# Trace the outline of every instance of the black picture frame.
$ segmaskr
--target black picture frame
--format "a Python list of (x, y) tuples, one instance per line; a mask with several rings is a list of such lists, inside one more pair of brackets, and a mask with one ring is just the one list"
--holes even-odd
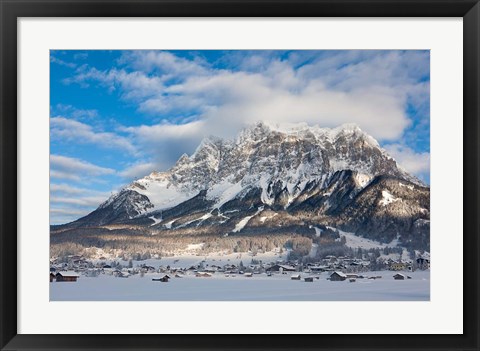
[[(1, 150), (0, 181), (0, 246), (1, 252), (0, 345), (2, 350), (179, 350), (186, 349), (209, 350), (242, 350), (246, 349), (275, 350), (311, 349), (332, 350), (479, 350), (479, 248), (478, 194), (479, 176), (478, 152), (479, 148), (480, 50), (480, 6), (477, 0), (246, 0), (61, 0), (0, 0), (1, 26), (0, 146)], [(21, 17), (178, 17), (184, 17), (416, 17), (463, 17), (463, 85), (464, 197), (464, 243), (463, 290), (464, 306), (463, 335), (296, 335), (190, 335), (186, 336), (170, 335), (33, 335), (17, 334), (17, 204), (17, 168), (17, 19)], [(452, 115), (452, 120), (461, 117)]]

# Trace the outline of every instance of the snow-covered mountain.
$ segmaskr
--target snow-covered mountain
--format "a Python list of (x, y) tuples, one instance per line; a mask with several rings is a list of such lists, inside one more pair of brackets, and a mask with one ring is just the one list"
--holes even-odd
[(100, 205), (93, 213), (65, 226), (72, 227), (97, 227), (128, 224), (147, 228), (155, 234), (205, 230), (222, 235), (233, 235), (293, 231), (297, 233), (312, 230), (312, 225), (320, 223), (334, 226), (385, 242), (400, 237), (404, 244), (429, 243), (429, 188), (399, 167), (394, 159), (387, 154), (372, 137), (353, 125), (347, 125), (334, 129), (326, 129), (315, 127), (299, 127), (288, 132), (279, 131), (260, 123), (242, 131), (235, 140), (226, 140), (214, 137), (205, 138), (191, 156), (183, 155), (171, 169), (165, 172), (154, 172), (132, 183)]

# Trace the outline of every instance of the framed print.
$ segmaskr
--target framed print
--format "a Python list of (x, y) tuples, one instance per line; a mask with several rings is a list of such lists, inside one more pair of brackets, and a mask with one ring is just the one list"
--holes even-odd
[[(52, 282), (72, 282), (76, 284), (50, 284), (50, 301), (384, 301), (430, 301), (430, 209), (428, 140), (430, 52), (423, 50), (198, 50), (68, 51), (50, 50), (50, 86), (50, 274)], [(381, 93), (375, 87), (398, 69), (391, 92), (405, 89), (405, 93)], [(122, 91), (94, 102), (95, 110), (89, 110), (77, 100), (88, 101), (113, 89)], [(410, 117), (421, 129), (403, 127), (410, 121), (396, 107), (411, 103)], [(132, 102), (140, 105), (127, 120), (120, 117)], [(386, 65), (385, 72), (376, 71), (376, 78), (370, 79), (373, 66)], [(107, 100), (121, 109), (104, 119), (105, 111), (113, 108)], [(113, 191), (112, 185), (125, 180), (129, 184)], [(93, 131), (92, 118), (104, 131)], [(108, 129), (108, 120), (115, 120), (116, 129)], [(405, 145), (414, 134), (416, 143)], [(97, 64), (109, 68), (101, 73)], [(112, 171), (123, 164), (128, 166), (122, 170)], [(339, 281), (359, 284), (330, 284)], [(82, 65), (78, 70), (65, 66)], [(401, 138), (397, 132), (406, 129)]]
[(39, 349), (288, 349), (478, 349), (478, 164), (479, 6), (477, 1), (369, 2), (198, 2), (63, 1), (2, 2), (2, 23), (1, 310), (1, 347), (6, 350)]

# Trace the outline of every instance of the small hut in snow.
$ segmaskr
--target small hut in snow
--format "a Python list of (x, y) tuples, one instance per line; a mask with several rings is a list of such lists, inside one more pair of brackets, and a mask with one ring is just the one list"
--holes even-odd
[(79, 274), (73, 271), (61, 271), (56, 274), (56, 281), (59, 282), (76, 282), (79, 276)]
[(297, 275), (292, 275), (291, 278), (291, 280), (299, 280), (301, 279), (301, 275), (299, 274), (295, 274)]
[(333, 281), (343, 281), (347, 279), (347, 275), (340, 271), (334, 271), (330, 276), (330, 280)]

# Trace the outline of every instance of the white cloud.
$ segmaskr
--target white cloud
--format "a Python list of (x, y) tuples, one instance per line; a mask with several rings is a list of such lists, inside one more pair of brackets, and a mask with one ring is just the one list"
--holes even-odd
[(84, 193), (87, 189), (75, 187), (64, 183), (60, 184), (58, 184), (52, 183), (54, 184), (50, 184), (50, 191), (53, 192), (61, 192), (69, 194), (79, 194)]
[[(428, 85), (416, 82), (421, 76), (428, 73), (428, 55), (424, 53), (408, 52), (367, 53), (360, 51), (335, 52), (331, 56), (313, 61), (295, 70), (289, 61), (273, 60), (266, 55), (254, 55), (244, 59), (249, 62), (254, 62), (265, 68), (261, 71), (251, 72), (236, 72), (228, 70), (211, 70), (208, 74), (192, 75), (185, 77), (180, 83), (163, 88), (161, 92), (138, 102), (139, 110), (154, 113), (163, 113), (175, 111), (179, 113), (197, 109), (201, 120), (205, 121), (203, 134), (216, 134), (227, 136), (234, 134), (245, 125), (260, 120), (272, 123), (286, 123), (305, 122), (309, 124), (331, 127), (346, 123), (355, 123), (379, 140), (397, 140), (411, 123), (405, 111), (408, 97), (412, 97), (412, 102), (429, 100), (424, 94), (420, 99), (419, 91), (423, 85), (423, 92), (429, 92)], [(138, 54), (139, 61), (144, 62), (145, 58)], [(357, 63), (348, 65), (352, 60)]]
[(50, 169), (50, 177), (59, 179), (75, 181), (81, 181), (82, 179), (79, 175), (53, 169)]
[(77, 83), (84, 87), (88, 87), (88, 83), (92, 81), (97, 82), (104, 86), (111, 92), (117, 89), (119, 89), (123, 98), (128, 100), (131, 99), (139, 99), (155, 95), (160, 93), (164, 87), (163, 80), (162, 78), (155, 76), (149, 76), (144, 73), (139, 71), (127, 72), (124, 70), (113, 69), (105, 71), (101, 71), (95, 68), (91, 68), (84, 66), (82, 66), (74, 77), (68, 78), (63, 81), (67, 84)]
[[(392, 52), (384, 54), (345, 51), (326, 58), (319, 59), (294, 70), (288, 61), (271, 60), (267, 68), (259, 72), (235, 72), (224, 70), (217, 70), (206, 76), (193, 76), (176, 85), (170, 86), (163, 91), (160, 107), (157, 111), (154, 97), (141, 104), (142, 109), (150, 108), (154, 111), (161, 112), (168, 106), (178, 107), (179, 96), (185, 101), (193, 101), (199, 106), (203, 106), (201, 117), (209, 124), (224, 130), (226, 126), (241, 125), (257, 120), (293, 123), (298, 121), (325, 126), (336, 126), (343, 123), (355, 123), (379, 140), (394, 140), (400, 137), (404, 129), (411, 124), (406, 112), (406, 103), (409, 96), (418, 97), (419, 87), (426, 83), (416, 83), (423, 75), (428, 73), (428, 55), (408, 52)], [(347, 63), (357, 59), (358, 63), (347, 65)], [(427, 96), (422, 96), (421, 101), (429, 100)]]
[(429, 74), (429, 53), (424, 51), (388, 51), (384, 52), (372, 51), (340, 51), (338, 52), (332, 52), (327, 58), (323, 57), (303, 66), (298, 70), (303, 79), (309, 79), (309, 77), (316, 79), (320, 78), (330, 86), (347, 91), (368, 86), (391, 87), (397, 87), (404, 86), (409, 84), (414, 85), (418, 83), (420, 79)]
[(151, 172), (159, 169), (158, 164), (157, 164), (153, 162), (148, 162), (146, 163), (140, 163), (134, 164), (128, 167), (119, 173), (120, 176), (128, 180), (132, 180), (136, 178), (144, 177), (146, 175), (150, 174)]
[(73, 221), (88, 214), (94, 210), (111, 195), (111, 192), (101, 191), (80, 187), (73, 186), (67, 183), (52, 183), (50, 186), (50, 218), (53, 224), (59, 224)]
[(424, 178), (429, 176), (430, 168), (430, 153), (426, 152), (417, 153), (413, 150), (405, 145), (397, 144), (391, 144), (384, 147), (389, 154), (396, 160), (398, 164), (408, 172), (412, 174), (416, 175), (424, 179)]
[(73, 118), (78, 119), (91, 119), (98, 116), (98, 111), (95, 109), (78, 109), (71, 105), (60, 104), (56, 104), (58, 105), (55, 105), (54, 110), (56, 114), (67, 115)]
[(104, 196), (84, 197), (65, 197), (51, 196), (50, 198), (50, 202), (53, 203), (59, 203), (77, 205), (81, 206), (96, 207), (107, 199), (108, 198)]
[[(292, 123), (300, 121), (325, 126), (336, 126), (345, 122), (355, 123), (379, 140), (396, 140), (410, 123), (405, 111), (407, 99), (419, 104), (425, 101), (425, 96), (419, 94), (419, 87), (426, 84), (417, 81), (429, 73), (429, 55), (427, 51), (324, 51), (322, 55), (313, 55), (311, 51), (296, 53), (283, 60), (274, 57), (271, 51), (242, 52), (232, 55), (242, 65), (258, 69), (243, 71), (212, 69), (205, 65), (161, 51), (134, 51), (125, 53), (119, 61), (138, 71), (129, 72), (115, 68), (108, 71), (99, 71), (94, 68), (82, 69), (71, 81), (84, 82), (97, 81), (113, 89), (120, 88), (122, 97), (137, 103), (139, 111), (175, 115), (190, 115), (192, 110), (216, 132), (260, 120)], [(171, 77), (176, 77), (173, 85), (167, 82)], [(293, 68), (298, 62), (303, 62), (298, 69)]]
[(53, 225), (63, 224), (71, 222), (86, 215), (92, 211), (84, 208), (79, 209), (73, 208), (67, 208), (63, 206), (61, 207), (50, 207), (50, 224)]
[(78, 143), (85, 143), (97, 145), (106, 148), (123, 150), (133, 154), (137, 151), (128, 139), (117, 134), (109, 132), (95, 132), (91, 126), (81, 122), (61, 117), (52, 117), (50, 120), (50, 134), (52, 139), (64, 142), (69, 141), (74, 141)]
[(71, 68), (76, 68), (77, 65), (75, 63), (67, 62), (56, 57), (52, 55), (50, 57), (50, 62), (54, 63)]
[(126, 64), (137, 70), (140, 70), (148, 72), (156, 70), (162, 75), (167, 76), (163, 79), (174, 77), (193, 75), (200, 75), (207, 74), (207, 69), (196, 60), (190, 60), (179, 57), (169, 52), (163, 51), (148, 51), (137, 50), (125, 52), (118, 62)]
[(73, 56), (75, 60), (83, 60), (87, 59), (89, 55), (88, 54), (87, 52), (83, 52), (81, 53), (77, 53), (73, 55), (75, 56)]
[[(137, 127), (130, 127), (121, 129), (125, 132), (130, 133), (136, 144), (146, 154), (154, 159), (150, 162), (155, 166), (153, 170), (163, 170), (169, 167), (184, 153), (191, 153), (198, 145), (204, 136), (207, 129), (204, 121), (194, 121), (186, 124), (177, 125), (164, 122), (157, 125), (149, 126), (144, 125)], [(141, 169), (137, 168), (132, 170), (124, 171), (124, 176), (137, 174), (139, 173), (133, 172)]]
[(98, 166), (80, 159), (57, 155), (50, 155), (50, 173), (51, 177), (78, 181), (82, 179), (90, 177), (110, 175), (115, 173), (115, 170)]
[(199, 97), (178, 95), (172, 95), (168, 96), (164, 95), (160, 95), (149, 98), (139, 103), (138, 110), (142, 112), (145, 112), (153, 114), (158, 113), (169, 113), (173, 111), (176, 111), (192, 109), (200, 109), (203, 107), (207, 107), (208, 105), (205, 100)]
[(192, 100), (203, 100), (204, 111), (201, 115), (207, 134), (226, 136), (235, 134), (246, 125), (260, 120), (272, 124), (305, 122), (311, 125), (319, 125), (325, 127), (333, 127), (345, 123), (355, 123), (379, 140), (394, 140), (401, 136), (403, 131), (411, 123), (404, 111), (405, 98), (397, 96), (393, 89), (369, 87), (348, 92), (326, 88), (321, 82), (313, 81), (306, 84), (287, 73), (270, 78), (258, 74), (226, 73), (207, 78), (193, 78), (180, 85), (170, 87), (168, 91), (185, 96), (192, 96)]
[(100, 196), (105, 197), (109, 195), (109, 193), (104, 191), (100, 191), (94, 190), (87, 188), (74, 186), (66, 183), (50, 183), (50, 192), (53, 193), (67, 195)]
[(76, 216), (82, 216), (86, 214), (86, 211), (84, 210), (73, 209), (59, 208), (50, 208), (50, 214), (58, 215), (56, 214), (65, 215), (73, 215), (74, 217), (75, 218), (79, 218)]

